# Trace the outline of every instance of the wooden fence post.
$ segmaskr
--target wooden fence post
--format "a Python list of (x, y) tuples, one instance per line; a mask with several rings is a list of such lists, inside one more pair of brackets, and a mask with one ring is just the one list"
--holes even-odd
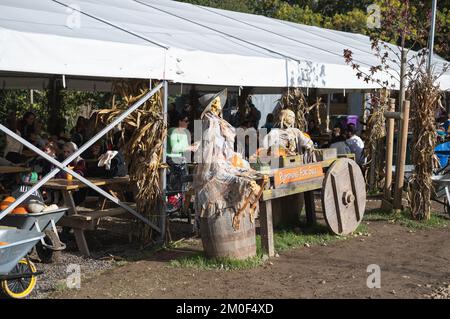
[(402, 194), (404, 183), (404, 176), (405, 168), (406, 154), (408, 134), (409, 113), (410, 107), (410, 101), (405, 100), (403, 104), (402, 121), (401, 129), (399, 140), (400, 145), (398, 149), (399, 149), (399, 153), (397, 157), (396, 174), (394, 194), (394, 199), (393, 203), (394, 209), (402, 209)]
[[(392, 169), (393, 157), (394, 135), (394, 128), (395, 122), (394, 118), (386, 118), (386, 128), (387, 132), (386, 137), (386, 149), (385, 178), (384, 197), (385, 201), (390, 203), (392, 199)], [(389, 107), (388, 112), (395, 112), (395, 99), (389, 99)]]

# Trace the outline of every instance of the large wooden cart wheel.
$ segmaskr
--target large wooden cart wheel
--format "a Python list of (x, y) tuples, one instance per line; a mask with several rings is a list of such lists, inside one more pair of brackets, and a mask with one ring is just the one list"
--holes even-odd
[(322, 198), (322, 202), (325, 220), (328, 226), (332, 232), (338, 235), (346, 235), (356, 230), (362, 220), (365, 209), (366, 201), (366, 190), (364, 178), (360, 168), (355, 161), (345, 158), (336, 160), (328, 171), (323, 181)]

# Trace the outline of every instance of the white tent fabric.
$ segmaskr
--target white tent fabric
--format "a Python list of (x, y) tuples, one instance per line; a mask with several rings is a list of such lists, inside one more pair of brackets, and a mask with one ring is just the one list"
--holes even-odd
[[(365, 36), (302, 25), (260, 16), (227, 11), (166, 0), (0, 0), (0, 71), (40, 74), (58, 74), (87, 77), (165, 79), (178, 83), (229, 86), (277, 87), (296, 86), (329, 89), (363, 89), (378, 88), (378, 84), (366, 83), (356, 78), (354, 70), (343, 62), (343, 49), (353, 50), (356, 61), (365, 69), (378, 62), (371, 52), (369, 38)], [(450, 89), (450, 74), (446, 74), (440, 79), (443, 89)], [(442, 68), (444, 60), (436, 58), (437, 69)], [(382, 79), (390, 79), (386, 73)]]

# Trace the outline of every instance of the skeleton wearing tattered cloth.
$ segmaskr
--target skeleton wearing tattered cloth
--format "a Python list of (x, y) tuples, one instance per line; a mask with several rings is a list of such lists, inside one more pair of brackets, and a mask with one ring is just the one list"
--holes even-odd
[(255, 181), (260, 175), (250, 168), (249, 163), (240, 157), (240, 154), (234, 152), (235, 130), (230, 124), (221, 117), (222, 109), (226, 99), (226, 89), (218, 94), (202, 96), (199, 101), (206, 106), (201, 116), (203, 129), (202, 146), (199, 151), (201, 156), (198, 160), (199, 164), (195, 173), (193, 187), (196, 194), (195, 206), (197, 214), (201, 217), (212, 217), (218, 214), (231, 213), (233, 217), (233, 225), (235, 229), (239, 229), (240, 219), (248, 213), (253, 223), (258, 209), (258, 200), (261, 193), (261, 188)]
[(295, 120), (295, 115), (293, 111), (285, 109), (281, 110), (279, 118), (274, 128), (264, 137), (263, 144), (264, 149), (283, 148), (287, 155), (303, 154), (303, 159), (304, 163), (315, 162), (314, 149), (314, 144), (310, 137), (298, 129), (294, 128)]

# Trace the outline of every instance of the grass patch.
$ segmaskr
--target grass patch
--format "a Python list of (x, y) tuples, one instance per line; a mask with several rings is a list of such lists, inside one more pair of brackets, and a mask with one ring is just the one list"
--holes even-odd
[(68, 289), (66, 280), (59, 280), (56, 284), (54, 288), (55, 291), (58, 292), (62, 292)]
[(375, 210), (373, 211), (369, 211), (365, 213), (364, 218), (365, 221), (384, 221), (390, 223), (394, 223), (412, 229), (419, 230), (423, 230), (443, 227), (447, 227), (448, 221), (445, 217), (435, 214), (431, 213), (431, 218), (428, 220), (417, 221), (412, 219), (409, 210), (403, 210), (397, 213), (391, 210)]
[[(350, 237), (344, 237), (331, 234), (326, 226), (318, 224), (311, 226), (307, 226), (303, 222), (300, 227), (292, 228), (282, 228), (274, 230), (274, 244), (276, 253), (299, 247), (306, 246), (322, 245), (328, 242), (345, 239)], [(192, 268), (206, 270), (240, 270), (254, 268), (263, 265), (267, 260), (267, 256), (264, 256), (261, 247), (261, 238), (258, 234), (256, 237), (257, 252), (257, 256), (246, 260), (238, 260), (227, 258), (208, 258), (201, 252), (185, 257), (170, 261), (171, 267)], [(355, 232), (355, 235), (362, 235), (367, 233), (367, 225), (361, 224)]]
[(209, 258), (205, 256), (203, 252), (196, 253), (190, 256), (185, 257), (170, 261), (170, 265), (173, 267), (190, 268), (205, 270), (224, 270), (228, 271), (233, 270), (240, 270), (253, 268), (264, 264), (265, 260), (263, 257), (261, 246), (261, 240), (259, 235), (256, 236), (257, 256), (243, 260), (239, 260), (230, 258)]
[(248, 269), (260, 266), (265, 262), (261, 255), (243, 260), (239, 260), (228, 258), (210, 258), (206, 257), (203, 253), (198, 253), (191, 256), (181, 258), (177, 260), (173, 260), (169, 263), (172, 267), (191, 268), (199, 269), (204, 270), (225, 270), (227, 271)]

